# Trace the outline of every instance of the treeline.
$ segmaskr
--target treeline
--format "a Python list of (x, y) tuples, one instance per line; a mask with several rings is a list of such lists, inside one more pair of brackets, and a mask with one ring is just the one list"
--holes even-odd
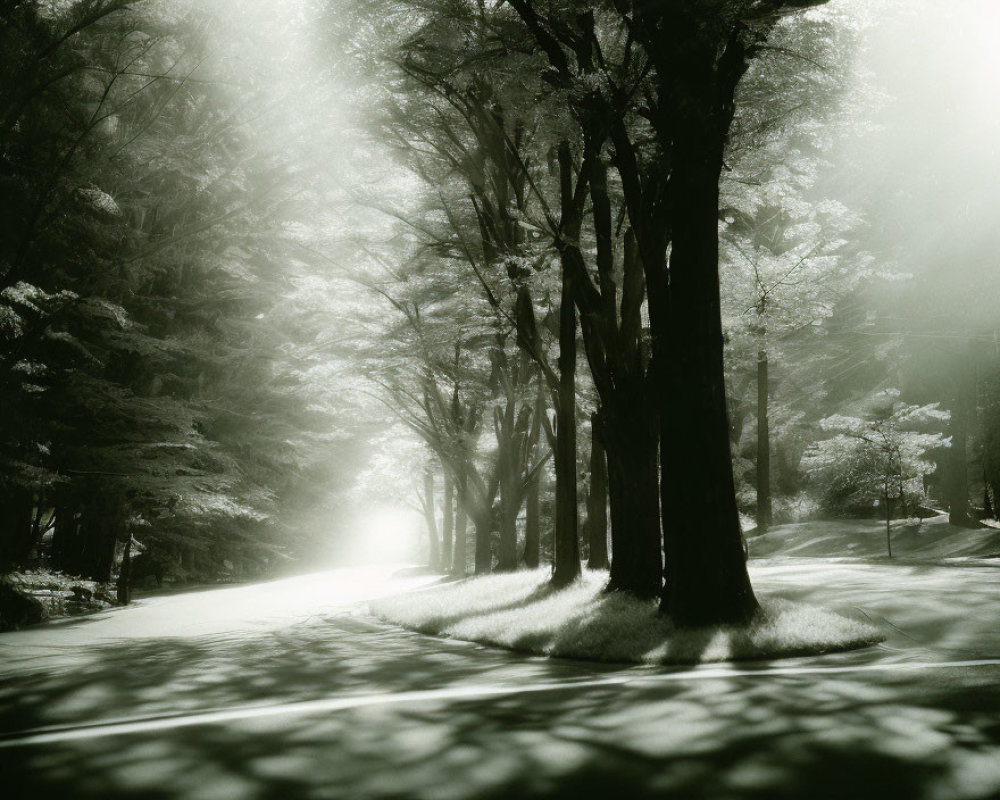
[[(859, 24), (830, 12), (797, 13), (823, 3), (771, 1), (716, 4), (375, 1), (352, 20), (354, 54), (371, 79), (363, 91), (374, 145), (389, 146), (424, 188), (404, 200), (368, 202), (399, 220), (399, 237), (358, 255), (369, 267), (368, 283), (394, 311), (363, 364), (384, 398), (433, 454), (420, 491), (435, 564), (463, 574), (470, 562), (477, 573), (538, 565), (540, 531), (551, 522), (553, 582), (562, 586), (581, 573), (581, 543), (592, 567), (611, 563), (608, 589), (660, 600), (662, 611), (682, 624), (745, 621), (757, 607), (744, 564), (739, 510), (755, 511), (760, 531), (772, 523), (775, 493), (785, 501), (808, 490), (814, 504), (831, 506), (845, 472), (858, 506), (894, 500), (935, 468), (926, 453), (946, 449), (948, 414), (932, 404), (907, 404), (885, 389), (906, 376), (900, 361), (879, 352), (895, 335), (872, 324), (864, 293), (891, 271), (863, 251), (865, 219), (816, 188), (831, 142), (853, 124), (844, 103)], [(880, 425), (893, 445), (876, 458), (844, 439), (826, 418), (851, 412), (863, 445), (870, 424)], [(837, 475), (803, 474), (827, 450), (842, 468)], [(555, 490), (548, 510), (539, 486), (551, 473)], [(473, 555), (465, 560), (465, 519), (472, 528)], [(776, 466), (770, 464), (776, 436), (784, 440)], [(773, 359), (784, 367), (777, 383), (768, 370)]]
[(127, 0), (89, 0), (60, 4), (16, 0), (0, 8), (0, 408), (0, 560), (6, 567), (37, 563), (82, 576), (107, 581), (133, 535), (145, 548), (146, 571), (202, 580), (256, 574), (273, 567), (297, 532), (280, 514), (298, 490), (294, 483), (313, 454), (304, 443), (329, 422), (310, 409), (289, 361), (276, 348), (290, 339), (288, 313), (280, 308), (289, 277), (281, 274), (278, 234), (295, 176), (281, 155), (263, 148), (253, 131), (261, 125), (263, 99), (237, 74), (202, 68), (210, 59), (207, 14)]

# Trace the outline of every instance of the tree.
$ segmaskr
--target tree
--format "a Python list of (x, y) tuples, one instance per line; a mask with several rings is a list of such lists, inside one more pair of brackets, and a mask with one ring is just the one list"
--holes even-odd
[(926, 457), (930, 451), (947, 447), (951, 444), (941, 433), (927, 432), (927, 427), (947, 422), (949, 415), (935, 404), (920, 406), (901, 402), (899, 390), (884, 390), (860, 404), (858, 416), (834, 415), (821, 420), (822, 429), (835, 435), (815, 444), (806, 455), (806, 467), (814, 472), (827, 497), (827, 502), (856, 505), (881, 504), (885, 520), (887, 553), (892, 558), (890, 529), (894, 501), (904, 514), (908, 498), (923, 499), (923, 478), (935, 470), (935, 464)]
[(721, 182), (721, 241), (723, 314), (730, 374), (730, 397), (740, 393), (742, 364), (752, 363), (756, 374), (749, 380), (756, 412), (746, 415), (755, 418), (755, 502), (758, 531), (766, 530), (773, 518), (771, 454), (772, 447), (771, 400), (776, 388), (773, 366), (779, 360), (778, 384), (794, 382), (795, 359), (786, 355), (791, 346), (803, 353), (808, 337), (861, 282), (872, 276), (872, 258), (856, 245), (862, 230), (862, 218), (841, 203), (816, 190), (829, 166), (827, 154), (836, 142), (850, 137), (856, 125), (846, 100), (852, 58), (857, 49), (857, 22), (835, 21), (826, 16), (815, 15), (777, 28), (764, 46), (765, 56), (753, 62), (739, 88), (727, 166)]
[(329, 457), (328, 415), (316, 412), (315, 388), (299, 369), (317, 335), (316, 318), (294, 324), (278, 309), (294, 295), (280, 270), (287, 263), (285, 214), (304, 210), (290, 204), (291, 184), (299, 178), (287, 152), (269, 145), (255, 102), (260, 87), (223, 81), (230, 76), (200, 72), (208, 48), (207, 20), (197, 9), (183, 14), (138, 3), (87, 1), (52, 5), (24, 2), (4, 7), (0, 46), (12, 69), (0, 78), (0, 231), (0, 318), (0, 395), (9, 414), (0, 425), (3, 488), (18, 510), (12, 532), (0, 532), (16, 563), (24, 563), (39, 546), (44, 526), (53, 528), (53, 564), (98, 578), (109, 578), (131, 518), (147, 518), (143, 544), (172, 553), (188, 574), (214, 578), (265, 569), (307, 537), (290, 521), (302, 471)]
[[(525, 404), (520, 399), (540, 368), (556, 409), (557, 495), (567, 495), (567, 502), (557, 504), (557, 529), (563, 532), (554, 579), (564, 582), (579, 574), (579, 556), (572, 544), (576, 540), (575, 455), (566, 449), (575, 435), (574, 418), (568, 415), (575, 390), (575, 326), (562, 328), (560, 350), (567, 352), (568, 372), (551, 368), (547, 345), (535, 322), (528, 280), (533, 267), (544, 267), (550, 256), (529, 244), (523, 223), (526, 212), (527, 155), (521, 150), (532, 137), (531, 125), (521, 115), (509, 119), (505, 109), (509, 88), (488, 76), (469, 72), (470, 59), (464, 47), (455, 45), (454, 31), (462, 31), (462, 43), (483, 46), (477, 9), (449, 4), (428, 9), (419, 27), (390, 49), (389, 59), (405, 77), (382, 102), (376, 124), (378, 132), (397, 144), (402, 162), (427, 184), (429, 205), (439, 217), (437, 227), (391, 212), (418, 234), (435, 254), (454, 261), (463, 279), (475, 280), (492, 312), (495, 334), (490, 352), (492, 390), (505, 399), (492, 415), (497, 444), (496, 468), (499, 491), (499, 531), (498, 570), (514, 569), (517, 563), (516, 520), (538, 466), (528, 469), (528, 453), (539, 436), (531, 418), (544, 413), (544, 404)], [(529, 335), (535, 343), (522, 349), (534, 365), (505, 351), (511, 325), (517, 327), (517, 340), (523, 345)], [(530, 334), (523, 330), (525, 301), (531, 309)], [(456, 194), (442, 188), (454, 185), (457, 177), (460, 189)], [(399, 5), (407, 11), (420, 4), (404, 3)]]
[[(652, 339), (651, 391), (659, 410), (661, 469), (661, 504), (671, 523), (664, 531), (666, 566), (661, 608), (681, 625), (746, 621), (757, 609), (743, 559), (730, 451), (725, 389), (718, 269), (719, 182), (740, 79), (783, 14), (820, 3), (815, 0), (786, 2), (659, 4), (615, 3), (608, 19), (602, 8), (565, 10), (523, 0), (510, 0), (556, 72), (566, 74), (572, 53), (582, 68), (593, 58), (602, 65), (597, 77), (601, 91), (590, 94), (605, 111), (596, 118), (605, 124), (645, 279)], [(613, 44), (599, 38), (607, 20)], [(587, 125), (581, 138), (594, 140), (594, 125)]]

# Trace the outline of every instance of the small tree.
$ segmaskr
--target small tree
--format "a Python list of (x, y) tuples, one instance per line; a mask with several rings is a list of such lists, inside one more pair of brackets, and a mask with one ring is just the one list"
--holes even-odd
[(888, 557), (892, 557), (890, 533), (891, 509), (895, 500), (904, 508), (907, 497), (923, 497), (923, 477), (935, 470), (936, 464), (926, 457), (931, 450), (950, 446), (950, 439), (930, 429), (948, 420), (949, 414), (934, 404), (920, 406), (900, 402), (898, 390), (890, 389), (878, 393), (861, 404), (856, 415), (832, 415), (820, 421), (821, 428), (834, 435), (816, 443), (807, 452), (802, 465), (818, 480), (828, 501), (832, 498), (855, 504), (884, 506)]

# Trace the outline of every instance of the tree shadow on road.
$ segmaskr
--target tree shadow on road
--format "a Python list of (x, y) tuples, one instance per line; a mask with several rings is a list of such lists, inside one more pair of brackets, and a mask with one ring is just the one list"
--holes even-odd
[[(701, 677), (696, 669), (662, 680), (654, 670), (617, 671), (613, 667), (519, 656), (333, 618), (294, 626), (283, 632), (242, 638), (149, 640), (93, 647), (84, 667), (70, 672), (16, 676), (4, 687), (3, 731), (215, 708), (306, 701), (330, 695), (358, 695), (482, 685), (511, 687), (511, 692), (490, 697), (430, 696), (404, 703), (373, 702), (344, 710), (292, 713), (12, 747), (0, 751), (4, 785), (15, 788), (13, 797), (138, 798), (515, 798), (520, 797), (835, 798), (986, 798), (1000, 790), (1000, 694), (994, 685), (968, 676), (936, 685), (916, 673), (779, 677), (767, 673)], [(611, 674), (633, 680), (623, 685), (588, 685), (580, 680)], [(538, 683), (553, 684), (547, 692), (522, 691)]]

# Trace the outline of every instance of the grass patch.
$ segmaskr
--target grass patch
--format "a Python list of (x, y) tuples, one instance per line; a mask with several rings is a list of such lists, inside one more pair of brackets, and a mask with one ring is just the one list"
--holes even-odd
[(680, 630), (658, 615), (656, 602), (643, 602), (624, 595), (601, 593), (607, 581), (607, 572), (587, 572), (583, 578), (566, 589), (554, 590), (548, 585), (548, 569), (464, 579), (370, 602), (370, 610), (381, 619), (419, 632), (475, 642), (533, 654), (623, 663), (693, 663), (772, 658), (831, 652), (864, 647), (885, 639), (875, 627), (826, 611), (780, 599), (763, 598), (760, 615), (749, 625)]

